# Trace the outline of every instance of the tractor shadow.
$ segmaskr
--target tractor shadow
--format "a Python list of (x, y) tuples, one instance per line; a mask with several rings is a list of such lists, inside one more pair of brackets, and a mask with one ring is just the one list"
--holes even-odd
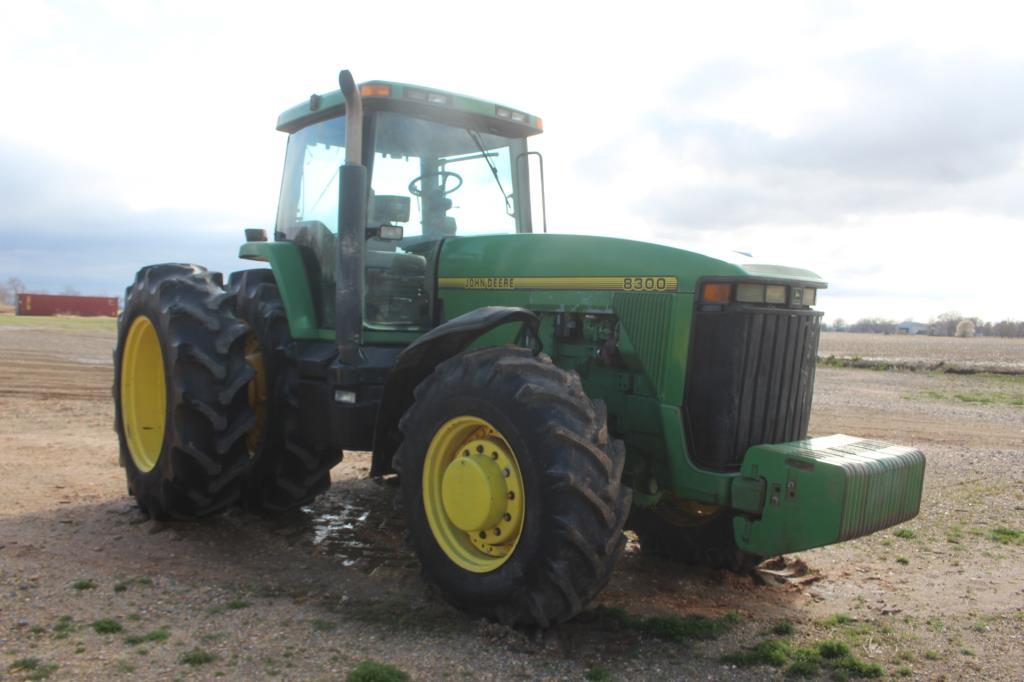
[(698, 642), (705, 653), (721, 644), (706, 637), (666, 640), (632, 624), (630, 618), (739, 618), (723, 633), (722, 642), (732, 641), (771, 619), (801, 620), (802, 592), (788, 585), (723, 572), (691, 568), (668, 561), (641, 556), (634, 541), (630, 543), (611, 580), (592, 607), (572, 621), (546, 631), (490, 623), (455, 610), (419, 578), (418, 562), (403, 543), (404, 523), (394, 504), (398, 488), (389, 482), (342, 477), (310, 505), (287, 515), (268, 517), (235, 510), (198, 523), (157, 523), (145, 517), (130, 499), (66, 505), (49, 512), (0, 518), (0, 568), (23, 575), (42, 574), (44, 579), (68, 585), (85, 576), (104, 584), (149, 575), (156, 585), (214, 586), (227, 594), (285, 600), (337, 622), (351, 622), (384, 633), (398, 629), (416, 633), (444, 632), (527, 654), (586, 662), (634, 658), (656, 647), (668, 647), (684, 658)]

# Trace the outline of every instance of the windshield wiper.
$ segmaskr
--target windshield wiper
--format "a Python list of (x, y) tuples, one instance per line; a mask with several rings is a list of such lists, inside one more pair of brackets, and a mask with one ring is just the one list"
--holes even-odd
[(509, 216), (514, 216), (510, 201), (510, 195), (506, 193), (501, 182), (497, 168), (482, 143), (478, 134), (474, 131), (466, 129), (466, 131), (478, 148), (489, 167), (503, 196), (505, 204), (506, 212)]

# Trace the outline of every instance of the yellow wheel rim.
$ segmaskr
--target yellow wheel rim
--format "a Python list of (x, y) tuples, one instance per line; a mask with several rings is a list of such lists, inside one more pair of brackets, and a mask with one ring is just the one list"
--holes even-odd
[(451, 560), (465, 570), (477, 573), (491, 572), (503, 565), (513, 553), (521, 536), (526, 504), (522, 477), (514, 451), (500, 432), (483, 419), (467, 415), (450, 419), (436, 432), (428, 448), (424, 464), (422, 484), (424, 506), (429, 526), (438, 545)]
[(255, 375), (248, 385), (248, 398), (249, 404), (256, 417), (256, 421), (247, 434), (247, 444), (250, 457), (255, 456), (262, 442), (264, 436), (266, 420), (266, 405), (268, 396), (265, 367), (258, 337), (250, 331), (245, 338), (244, 349), (246, 361), (253, 368)]
[(130, 454), (137, 469), (143, 472), (149, 472), (155, 467), (163, 447), (166, 415), (166, 384), (163, 355), (158, 335), (152, 323), (147, 317), (140, 315), (133, 321), (126, 338), (122, 355), (120, 394), (123, 427)]

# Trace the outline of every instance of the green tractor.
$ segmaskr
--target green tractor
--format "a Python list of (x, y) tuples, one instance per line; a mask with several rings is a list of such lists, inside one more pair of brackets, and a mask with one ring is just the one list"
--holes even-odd
[(764, 558), (855, 538), (913, 518), (920, 508), (925, 457), (915, 449), (841, 435), (807, 439), (821, 313), (813, 308), (825, 282), (808, 270), (727, 262), (688, 251), (622, 239), (536, 233), (543, 209), (543, 163), (526, 143), (542, 129), (540, 119), (522, 111), (443, 91), (380, 80), (357, 85), (343, 70), (338, 91), (314, 96), (280, 116), (277, 128), (289, 134), (274, 238), (250, 229), (238, 255), (270, 266), (236, 272), (227, 279), (196, 265), (166, 264), (143, 267), (126, 293), (115, 360), (116, 427), (129, 490), (144, 512), (156, 518), (195, 519), (238, 505), (267, 513), (304, 506), (330, 486), (329, 472), (347, 450), (372, 451), (371, 477), (398, 475), (409, 538), (426, 576), (459, 608), (509, 623), (549, 626), (578, 614), (605, 585), (624, 546), (624, 528), (635, 530), (643, 551), (744, 571)]

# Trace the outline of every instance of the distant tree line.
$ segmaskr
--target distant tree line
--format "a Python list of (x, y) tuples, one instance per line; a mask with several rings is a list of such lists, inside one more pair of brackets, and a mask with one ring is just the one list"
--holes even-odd
[[(29, 293), (24, 283), (18, 277), (10, 277), (5, 281), (0, 282), (0, 304), (15, 305), (18, 294)], [(66, 285), (61, 292), (62, 295), (80, 295), (79, 291), (70, 285)], [(31, 293), (47, 294), (48, 291), (41, 289), (34, 289)]]
[[(1024, 338), (1024, 321), (1006, 320), (995, 322), (984, 321), (977, 317), (968, 317), (952, 311), (942, 314), (926, 323), (922, 331), (913, 331), (909, 333), (923, 333), (935, 336), (957, 336), (961, 337), (980, 336), (988, 336)], [(822, 330), (827, 331), (893, 334), (900, 333), (900, 325), (905, 324), (882, 318), (864, 318), (849, 324), (843, 318), (838, 318), (831, 324), (822, 324)]]

